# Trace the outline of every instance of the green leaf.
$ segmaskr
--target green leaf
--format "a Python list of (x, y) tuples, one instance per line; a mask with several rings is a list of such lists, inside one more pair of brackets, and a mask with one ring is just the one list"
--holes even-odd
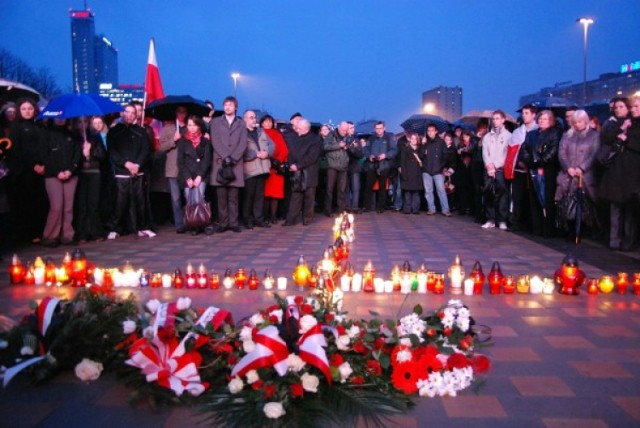
[(423, 314), (423, 309), (421, 305), (420, 304), (416, 304), (413, 309), (413, 312), (419, 316)]
[(378, 317), (379, 315), (379, 313), (375, 311), (371, 310), (369, 310), (369, 314), (374, 317)]
[(391, 359), (388, 353), (382, 353), (379, 358), (379, 361), (383, 369), (387, 369), (390, 367), (391, 363)]
[(375, 336), (374, 335), (370, 333), (366, 333), (363, 337), (363, 341), (366, 343), (371, 343), (375, 340)]

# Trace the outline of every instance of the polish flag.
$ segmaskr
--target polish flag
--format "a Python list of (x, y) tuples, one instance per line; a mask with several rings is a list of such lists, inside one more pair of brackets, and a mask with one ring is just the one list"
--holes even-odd
[(148, 59), (145, 82), (145, 106), (157, 99), (164, 98), (164, 93), (158, 67), (155, 51), (155, 47), (153, 37), (150, 41), (150, 45)]

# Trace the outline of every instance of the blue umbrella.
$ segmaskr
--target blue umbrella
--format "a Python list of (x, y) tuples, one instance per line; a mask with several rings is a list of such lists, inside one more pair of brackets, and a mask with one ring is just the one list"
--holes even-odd
[(40, 113), (37, 119), (54, 119), (59, 118), (63, 119), (87, 116), (100, 116), (123, 111), (123, 108), (109, 99), (96, 94), (88, 93), (81, 94), (73, 93), (58, 96), (52, 99)]
[(402, 128), (407, 131), (414, 132), (420, 135), (426, 135), (426, 130), (429, 125), (435, 125), (439, 133), (449, 130), (449, 124), (446, 120), (439, 116), (427, 114), (414, 114), (400, 124)]
[(538, 200), (542, 208), (543, 215), (546, 219), (545, 194), (545, 179), (544, 175), (540, 175), (535, 171), (531, 171), (531, 174), (530, 174), (534, 190)]

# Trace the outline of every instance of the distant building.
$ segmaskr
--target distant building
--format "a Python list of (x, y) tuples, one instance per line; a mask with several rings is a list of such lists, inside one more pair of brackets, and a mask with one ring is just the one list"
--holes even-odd
[(124, 105), (133, 101), (138, 101), (143, 102), (144, 98), (144, 86), (141, 84), (125, 84), (117, 85), (110, 83), (100, 83), (98, 91), (99, 95), (105, 97), (118, 104)]
[(95, 14), (88, 9), (84, 10), (70, 10), (71, 30), (72, 66), (73, 89), (81, 93), (98, 92), (99, 84), (105, 82), (118, 83), (118, 73), (117, 50), (104, 35), (96, 36), (95, 31)]
[(428, 90), (422, 93), (422, 108), (424, 113), (436, 115), (441, 117), (448, 121), (454, 121), (463, 115), (462, 111), (463, 89), (457, 86), (453, 87), (438, 86), (438, 87)]
[(640, 60), (636, 62), (622, 65), (619, 73), (609, 73), (601, 74), (598, 79), (592, 80), (586, 82), (586, 102), (584, 102), (584, 87), (582, 82), (578, 83), (568, 82), (558, 83), (552, 87), (546, 87), (535, 93), (521, 96), (519, 100), (520, 106), (542, 98), (553, 97), (559, 97), (568, 99), (576, 103), (576, 105), (585, 105), (597, 102), (607, 101), (616, 96), (622, 96), (629, 97), (640, 91)]

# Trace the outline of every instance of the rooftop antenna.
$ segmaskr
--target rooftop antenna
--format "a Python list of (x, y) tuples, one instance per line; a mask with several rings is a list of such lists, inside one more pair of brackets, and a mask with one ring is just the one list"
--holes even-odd
[(88, 5), (88, 4), (87, 0), (84, 0), (84, 10), (89, 10)]

